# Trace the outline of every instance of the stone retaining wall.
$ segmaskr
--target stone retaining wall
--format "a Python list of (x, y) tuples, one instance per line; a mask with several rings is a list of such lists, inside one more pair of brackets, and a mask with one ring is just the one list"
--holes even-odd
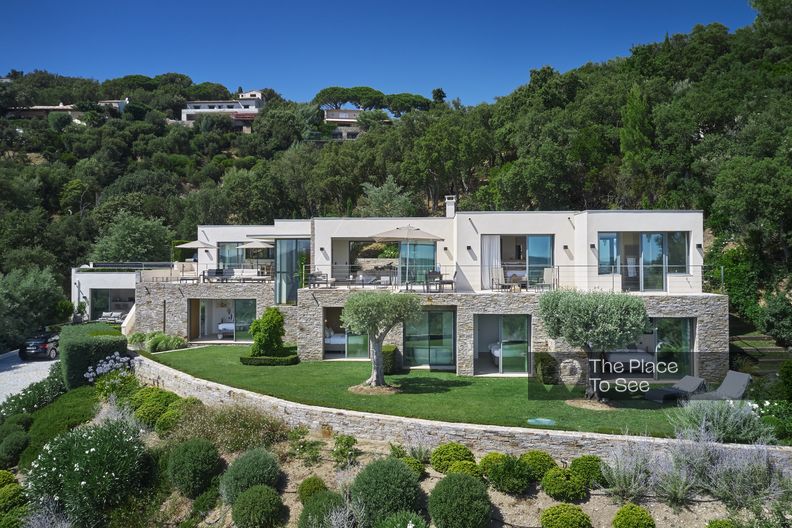
[[(296, 403), (199, 379), (140, 356), (136, 361), (136, 374), (142, 382), (172, 391), (184, 397), (194, 396), (209, 405), (243, 404), (253, 406), (264, 412), (281, 418), (292, 426), (304, 425), (313, 430), (354, 435), (359, 438), (375, 441), (404, 442), (421, 437), (432, 446), (452, 440), (463, 443), (479, 454), (495, 451), (517, 454), (533, 449), (545, 450), (557, 459), (567, 461), (583, 454), (594, 454), (607, 459), (618, 445), (640, 443), (649, 445), (654, 449), (665, 450), (675, 440), (616, 435), (441, 422), (314, 406)], [(772, 447), (770, 451), (781, 467), (788, 471), (792, 471), (792, 447)], [(747, 446), (729, 444), (728, 448), (738, 451), (752, 449)]]

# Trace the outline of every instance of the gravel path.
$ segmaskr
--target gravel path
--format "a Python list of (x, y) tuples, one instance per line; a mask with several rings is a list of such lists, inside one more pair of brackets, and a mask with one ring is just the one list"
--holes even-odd
[(39, 381), (47, 376), (52, 361), (46, 360), (21, 361), (17, 353), (0, 355), (0, 402), (4, 400), (8, 395), (16, 393), (34, 382)]

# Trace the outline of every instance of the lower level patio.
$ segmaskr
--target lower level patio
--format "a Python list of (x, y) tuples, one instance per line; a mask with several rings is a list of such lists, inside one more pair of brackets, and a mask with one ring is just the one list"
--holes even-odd
[(248, 366), (240, 364), (239, 357), (247, 353), (248, 347), (232, 345), (198, 347), (157, 354), (152, 359), (196, 377), (239, 388), (307, 404), (435, 420), (509, 426), (553, 428), (566, 430), (611, 433), (649, 434), (655, 436), (671, 436), (672, 430), (666, 416), (668, 409), (634, 396), (612, 402), (609, 410), (593, 410), (569, 405), (568, 400), (580, 400), (583, 389), (541, 385), (530, 377), (476, 377), (458, 376), (454, 373), (415, 369), (407, 373), (387, 376), (387, 382), (400, 388), (399, 392), (389, 395), (363, 395), (350, 392), (348, 388), (365, 380), (370, 373), (370, 363), (357, 361), (306, 361), (294, 366), (278, 367)]

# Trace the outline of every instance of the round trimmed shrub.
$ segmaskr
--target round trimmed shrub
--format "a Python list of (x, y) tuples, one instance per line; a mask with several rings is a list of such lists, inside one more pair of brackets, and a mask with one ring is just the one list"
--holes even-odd
[(613, 528), (655, 528), (655, 523), (650, 513), (644, 508), (632, 503), (628, 503), (619, 509), (616, 514), (612, 524)]
[(27, 413), (20, 413), (8, 417), (3, 423), (4, 427), (7, 424), (13, 425), (17, 425), (26, 431), (29, 430), (31, 425), (32, 425), (33, 419), (32, 415)]
[(485, 484), (478, 479), (464, 474), (450, 474), (441, 480), (432, 491), (429, 498), (429, 515), (437, 528), (485, 528), (489, 526), (492, 506)]
[(0, 528), (23, 528), (26, 519), (29, 513), (29, 508), (27, 504), (23, 504), (13, 508), (4, 515), (0, 514)]
[(16, 483), (16, 479), (13, 473), (9, 471), (5, 470), (0, 470), (0, 489), (9, 484)]
[(209, 488), (213, 477), (218, 473), (221, 465), (221, 460), (217, 449), (210, 441), (200, 438), (194, 438), (186, 441), (175, 446), (168, 460), (168, 476), (176, 488), (189, 498), (195, 498)]
[(447, 473), (452, 463), (460, 461), (470, 461), (475, 462), (475, 458), (470, 449), (463, 445), (455, 442), (450, 442), (439, 446), (432, 452), (430, 460), (433, 468), (440, 473)]
[(0, 468), (9, 468), (16, 465), (22, 452), (28, 445), (30, 439), (29, 434), (21, 430), (13, 432), (6, 436), (4, 440), (0, 444)]
[(524, 463), (529, 469), (532, 480), (539, 482), (550, 469), (558, 467), (557, 463), (553, 459), (549, 454), (543, 451), (535, 450), (525, 453), (520, 456), (520, 461)]
[(353, 501), (358, 501), (364, 508), (365, 526), (371, 526), (392, 514), (402, 511), (417, 511), (420, 492), (419, 480), (412, 469), (399, 459), (387, 458), (372, 462), (363, 468), (354, 480), (350, 488), (350, 495)]
[(271, 528), (279, 525), (283, 511), (283, 503), (276, 490), (269, 486), (255, 485), (241, 493), (233, 505), (232, 518), (237, 528)]
[(329, 528), (326, 521), (328, 515), (334, 510), (344, 505), (344, 498), (338, 493), (330, 491), (320, 491), (311, 496), (304, 505), (298, 521), (298, 528)]
[(569, 470), (574, 474), (581, 478), (589, 488), (602, 484), (604, 480), (602, 472), (602, 462), (601, 458), (595, 455), (584, 455), (572, 460), (569, 466)]
[(513, 495), (524, 494), (535, 480), (532, 473), (526, 464), (516, 457), (507, 455), (501, 461), (491, 465), (488, 475), (488, 479), (491, 485), (497, 490), (501, 492)]
[(584, 481), (568, 469), (557, 468), (553, 468), (546, 473), (541, 482), (542, 489), (546, 494), (552, 498), (561, 501), (568, 502), (585, 499), (587, 493), (587, 489)]
[(483, 479), (483, 473), (481, 469), (475, 462), (465, 461), (457, 461), (452, 464), (449, 469), (447, 474), (459, 473), (468, 475), (479, 479)]
[(7, 422), (0, 425), (0, 443), (9, 435), (13, 433), (20, 432), (25, 432), (22, 426), (16, 423), (7, 423)]
[(408, 528), (410, 525), (414, 528), (428, 528), (426, 521), (419, 515), (415, 513), (406, 511), (402, 511), (389, 516), (385, 519), (375, 525), (375, 528)]
[(541, 528), (592, 528), (591, 518), (579, 507), (575, 505), (562, 503), (558, 505), (548, 508), (541, 513), (540, 520)]
[(298, 488), (298, 496), (301, 503), (305, 504), (308, 499), (317, 493), (323, 491), (327, 491), (328, 489), (324, 481), (319, 477), (314, 475), (309, 477), (302, 481)]
[(504, 454), (499, 452), (491, 452), (486, 455), (480, 460), (479, 465), (484, 475), (488, 476), (490, 470), (493, 465), (504, 460), (508, 456)]
[(738, 525), (733, 521), (729, 519), (715, 519), (717, 520), (712, 520), (707, 523), (706, 528), (738, 528)]
[[(154, 391), (148, 392), (141, 403), (136, 409), (134, 413), (135, 418), (143, 425), (150, 429), (154, 428), (158, 419), (167, 411), (170, 404), (180, 399), (178, 395), (168, 391), (157, 389)], [(141, 389), (133, 398), (147, 389)]]
[(26, 499), (23, 487), (16, 483), (12, 483), (0, 488), (0, 516), (8, 512), (14, 508), (22, 505), (26, 503)]
[(226, 472), (220, 478), (220, 492), (223, 499), (227, 504), (233, 504), (238, 496), (244, 491), (256, 485), (275, 487), (280, 474), (280, 470), (277, 460), (273, 454), (263, 448), (257, 448), (245, 452), (231, 464)]
[(405, 464), (415, 473), (419, 480), (423, 479), (426, 474), (425, 464), (416, 458), (407, 456), (399, 459)]

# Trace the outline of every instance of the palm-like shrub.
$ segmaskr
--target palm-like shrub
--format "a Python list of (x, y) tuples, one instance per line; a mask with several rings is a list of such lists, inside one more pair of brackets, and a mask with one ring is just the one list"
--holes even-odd
[(492, 507), (485, 484), (478, 479), (464, 474), (457, 473), (448, 475), (439, 482), (431, 492), (429, 500), (429, 514), (436, 528), (484, 528), (489, 526)]
[(273, 454), (262, 448), (257, 448), (246, 452), (234, 461), (220, 479), (220, 490), (223, 500), (229, 504), (233, 504), (238, 496), (244, 491), (256, 485), (275, 487), (280, 475), (280, 470), (277, 460)]
[(419, 480), (413, 471), (400, 460), (393, 458), (387, 458), (369, 463), (357, 476), (350, 487), (350, 498), (362, 506), (365, 517), (365, 525), (369, 527), (382, 520), (391, 514), (403, 511), (417, 511), (420, 492)]
[(455, 442), (450, 442), (439, 446), (433, 451), (430, 458), (432, 467), (437, 471), (445, 474), (454, 462), (465, 461), (475, 462), (475, 458), (470, 449), (463, 445)]
[(213, 477), (219, 472), (221, 461), (218, 451), (212, 443), (205, 439), (195, 438), (182, 443), (175, 446), (168, 460), (168, 476), (176, 488), (189, 498), (195, 498), (206, 490), (210, 485)]

